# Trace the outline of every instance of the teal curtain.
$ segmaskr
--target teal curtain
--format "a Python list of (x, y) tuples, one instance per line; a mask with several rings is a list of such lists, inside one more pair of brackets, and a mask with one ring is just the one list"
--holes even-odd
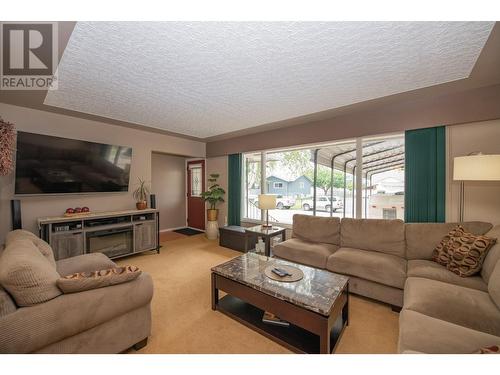
[(228, 192), (227, 196), (228, 208), (228, 225), (240, 225), (241, 221), (241, 209), (242, 187), (242, 154), (232, 154), (228, 156)]
[(445, 126), (407, 131), (405, 133), (405, 222), (445, 222), (445, 172), (446, 168), (445, 163)]

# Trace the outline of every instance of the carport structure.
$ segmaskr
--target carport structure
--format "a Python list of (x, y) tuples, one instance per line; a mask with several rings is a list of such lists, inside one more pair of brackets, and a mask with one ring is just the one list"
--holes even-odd
[[(399, 135), (389, 138), (366, 141), (362, 143), (362, 175), (364, 178), (365, 217), (367, 217), (367, 202), (368, 192), (371, 196), (372, 190), (372, 176), (392, 170), (404, 168), (405, 160), (404, 136)], [(355, 201), (354, 196), (356, 180), (357, 158), (357, 153), (356, 142), (344, 142), (311, 150), (311, 160), (314, 164), (313, 193), (313, 215), (316, 215), (316, 192), (318, 169), (318, 165), (322, 165), (331, 169), (331, 181), (330, 198), (333, 202), (333, 192), (334, 170), (342, 171), (344, 176), (343, 191), (343, 217), (345, 217), (345, 211), (347, 186), (347, 174), (351, 174), (353, 177), (352, 211), (354, 216), (355, 208)], [(330, 217), (334, 213), (330, 210)]]

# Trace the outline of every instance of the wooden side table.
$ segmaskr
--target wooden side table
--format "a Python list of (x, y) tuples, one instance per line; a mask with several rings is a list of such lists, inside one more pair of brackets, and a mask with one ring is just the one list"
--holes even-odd
[(264, 227), (261, 225), (245, 228), (246, 233), (247, 233), (256, 239), (260, 236), (264, 238), (265, 246), (265, 255), (270, 257), (271, 253), (271, 239), (276, 236), (280, 236), (280, 234), (282, 238), (282, 242), (286, 240), (286, 229), (281, 227), (273, 226), (272, 228)]

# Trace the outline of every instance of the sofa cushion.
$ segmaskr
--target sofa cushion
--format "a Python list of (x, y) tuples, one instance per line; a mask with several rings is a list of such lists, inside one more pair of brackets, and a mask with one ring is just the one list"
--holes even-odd
[(406, 278), (406, 260), (397, 256), (377, 252), (358, 249), (342, 247), (332, 254), (328, 259), (326, 268), (330, 271), (346, 275), (354, 276), (386, 285), (398, 288), (403, 289)]
[(376, 251), (401, 257), (405, 257), (405, 231), (404, 222), (400, 220), (364, 219), (358, 219), (344, 218), (341, 222), (341, 247)]
[(401, 307), (403, 306), (403, 289), (390, 286), (349, 275), (349, 292), (366, 297), (387, 303), (394, 306)]
[(278, 257), (284, 259), (303, 264), (318, 268), (325, 268), (328, 257), (338, 249), (338, 246), (325, 243), (319, 243), (302, 240), (298, 238), (293, 238), (278, 244), (273, 247), (273, 255)]
[(307, 215), (295, 214), (293, 217), (293, 221), (292, 238), (298, 238), (307, 241), (325, 243), (336, 245), (340, 245), (340, 219), (336, 217), (320, 217)]
[(2, 254), (0, 262), (0, 283), (10, 294), (15, 300), (18, 306), (28, 306), (44, 302), (59, 296), (61, 292), (56, 284), (57, 279), (60, 277), (56, 270), (47, 259), (38, 249), (30, 239), (11, 241)]
[(481, 270), (481, 275), (487, 284), (488, 283), (491, 275), (497, 263), (500, 259), (500, 225), (496, 225), (496, 226), (486, 233), (485, 235), (491, 238), (496, 238), (497, 240), (495, 244), (490, 248), (484, 260), (482, 269)]
[(60, 278), (57, 282), (57, 286), (65, 293), (73, 293), (115, 285), (131, 281), (137, 278), (142, 272), (137, 266), (123, 266), (109, 269), (90, 272), (77, 273)]
[(24, 230), (18, 229), (20, 230), (15, 230), (8, 233), (6, 237), (6, 243), (7, 245), (14, 241), (22, 239), (28, 240), (32, 241), (34, 245), (38, 248), (41, 253), (48, 259), (51, 264), (55, 267), (55, 260), (53, 251), (51, 247), (48, 243), (41, 239), (31, 232)]
[(429, 316), (493, 335), (500, 336), (500, 311), (491, 299), (488, 293), (482, 291), (433, 280), (423, 278), (409, 277), (406, 282), (404, 296), (404, 308), (410, 310), (416, 311)]
[(500, 337), (492, 335), (428, 316), (421, 313), (410, 310), (403, 309), (400, 314), (399, 321), (399, 331), (398, 352), (401, 353), (409, 351), (415, 351), (432, 354), (460, 354), (474, 353), (480, 348), (500, 344)]
[(490, 295), (491, 298), (500, 310), (500, 262), (500, 261), (498, 262), (497, 262), (496, 266), (490, 278), (488, 285), (488, 291)]
[(56, 262), (56, 268), (59, 274), (64, 277), (64, 276), (76, 273), (97, 271), (98, 270), (108, 269), (117, 267), (117, 265), (105, 255), (102, 253), (90, 253), (60, 260)]
[(472, 276), (480, 271), (483, 262), (489, 249), (497, 240), (481, 235), (475, 235), (465, 230), (462, 226), (458, 225), (449, 232), (441, 241), (433, 251), (433, 261), (445, 266), (449, 270), (462, 277)]
[(14, 302), (10, 296), (1, 285), (0, 288), (0, 318), (6, 315), (16, 311), (17, 308)]
[(425, 260), (409, 260), (408, 262), (407, 277), (420, 277), (445, 282), (457, 285), (480, 290), (483, 291), (487, 291), (488, 287), (484, 280), (479, 276), (474, 276), (463, 278), (448, 270), (443, 266), (433, 261)]
[[(423, 259), (428, 260), (432, 259), (432, 255), (433, 251), (447, 233), (452, 229), (457, 226), (457, 223), (408, 223), (405, 225), (406, 241), (406, 255), (407, 259)], [(482, 235), (489, 231), (492, 227), (492, 223), (480, 222), (465, 222), (461, 224), (467, 231), (477, 235)]]

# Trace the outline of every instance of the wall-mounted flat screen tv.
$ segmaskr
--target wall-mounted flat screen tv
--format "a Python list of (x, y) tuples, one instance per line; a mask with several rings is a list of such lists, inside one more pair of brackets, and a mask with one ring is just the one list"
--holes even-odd
[(108, 192), (119, 192), (128, 191), (132, 152), (131, 147), (103, 144), (18, 131), (17, 139), (15, 190), (15, 195), (89, 193)]

